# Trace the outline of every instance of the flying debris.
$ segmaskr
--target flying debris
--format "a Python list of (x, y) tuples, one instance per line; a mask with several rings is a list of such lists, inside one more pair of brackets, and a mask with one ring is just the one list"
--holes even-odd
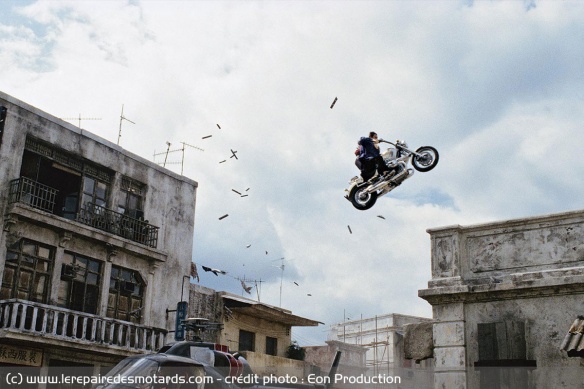
[(229, 157), (231, 158), (235, 157), (235, 159), (238, 159), (237, 154), (236, 156), (237, 151), (235, 151), (231, 149), (230, 150), (232, 154), (233, 155)]
[(251, 291), (252, 287), (248, 287), (243, 280), (241, 280), (241, 284), (243, 289), (246, 293), (251, 294)]
[(249, 244), (245, 247), (248, 248), (252, 247), (251, 246), (251, 244)]
[(337, 101), (337, 97), (336, 96), (331, 106), (329, 107), (332, 109)]
[(298, 286), (300, 285), (296, 282), (292, 282), (297, 286)]
[(265, 254), (268, 255), (268, 251), (265, 251)]
[(218, 276), (218, 274), (224, 274), (222, 275), (228, 274), (224, 271), (219, 269), (210, 268), (205, 266), (202, 266), (202, 269), (206, 272), (211, 272)]
[(377, 217), (385, 220), (385, 217), (381, 215), (377, 215)]
[(250, 188), (248, 188), (247, 187), (246, 192), (250, 190)]
[(350, 226), (349, 225), (347, 226), (350, 233), (351, 235), (352, 233), (352, 231)]
[(307, 296), (313, 296), (311, 294), (307, 294)]
[(221, 129), (220, 125), (218, 124), (216, 124), (219, 129)]
[(199, 276), (197, 270), (196, 264), (193, 262), (191, 262), (190, 276), (197, 279), (197, 282), (200, 282)]
[(212, 135), (209, 135), (202, 137), (202, 139), (206, 139), (212, 137)]
[(242, 195), (239, 197), (247, 197), (250, 195), (244, 194), (246, 195)]
[(242, 194), (238, 191), (237, 191), (234, 189), (231, 190), (241, 196)]
[(225, 160), (223, 160), (218, 163), (223, 163), (227, 161)]
[(219, 216), (219, 220), (221, 220), (229, 216), (230, 215), (226, 214), (220, 217)]

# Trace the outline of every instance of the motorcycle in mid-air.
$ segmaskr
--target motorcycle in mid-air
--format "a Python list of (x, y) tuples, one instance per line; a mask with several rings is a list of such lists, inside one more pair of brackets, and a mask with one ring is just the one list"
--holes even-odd
[[(357, 210), (366, 210), (372, 207), (375, 203), (378, 197), (385, 195), (397, 187), (405, 180), (409, 178), (414, 174), (414, 170), (421, 172), (426, 172), (431, 170), (437, 165), (439, 158), (438, 152), (434, 147), (428, 146), (424, 146), (420, 147), (415, 151), (409, 149), (406, 143), (398, 140), (394, 143), (380, 139), (378, 143), (387, 143), (394, 146), (381, 153), (384, 162), (390, 170), (388, 174), (382, 175), (377, 174), (372, 178), (366, 181), (360, 176), (353, 177), (349, 182), (349, 186), (345, 191), (345, 196)], [(411, 162), (414, 169), (409, 168), (407, 164)]]

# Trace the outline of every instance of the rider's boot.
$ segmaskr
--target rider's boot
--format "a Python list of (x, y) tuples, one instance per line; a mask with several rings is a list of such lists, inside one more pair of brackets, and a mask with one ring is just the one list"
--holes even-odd
[(396, 173), (396, 169), (392, 169), (391, 171), (385, 171), (379, 176), (382, 177), (384, 179), (389, 179), (395, 175)]

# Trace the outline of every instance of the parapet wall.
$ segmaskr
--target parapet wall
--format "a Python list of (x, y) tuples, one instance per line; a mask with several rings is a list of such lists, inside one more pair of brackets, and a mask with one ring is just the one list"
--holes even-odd
[(429, 283), (429, 288), (436, 287), (501, 281), (497, 278), (517, 276), (524, 273), (538, 273), (560, 269), (581, 268), (584, 257), (584, 210), (565, 213), (464, 227), (460, 226), (453, 226), (428, 230), (431, 236), (432, 279)]

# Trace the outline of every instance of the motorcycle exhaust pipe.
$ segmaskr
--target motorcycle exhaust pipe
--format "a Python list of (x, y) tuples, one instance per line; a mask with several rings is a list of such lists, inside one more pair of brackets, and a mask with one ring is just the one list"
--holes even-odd
[(409, 169), (404, 169), (403, 171), (399, 173), (394, 177), (390, 180), (390, 182), (395, 184), (398, 185), (402, 182), (408, 177), (410, 173)]
[(413, 174), (413, 169), (407, 169), (404, 162), (400, 161), (399, 164), (402, 170), (398, 174), (387, 181), (383, 180), (369, 187), (365, 192), (371, 193), (375, 191), (381, 190), (391, 183), (396, 186), (398, 185), (411, 175)]
[(371, 193), (380, 190), (389, 184), (389, 182), (387, 181), (380, 181), (380, 182), (376, 184), (371, 186), (367, 189), (366, 188), (366, 192)]

